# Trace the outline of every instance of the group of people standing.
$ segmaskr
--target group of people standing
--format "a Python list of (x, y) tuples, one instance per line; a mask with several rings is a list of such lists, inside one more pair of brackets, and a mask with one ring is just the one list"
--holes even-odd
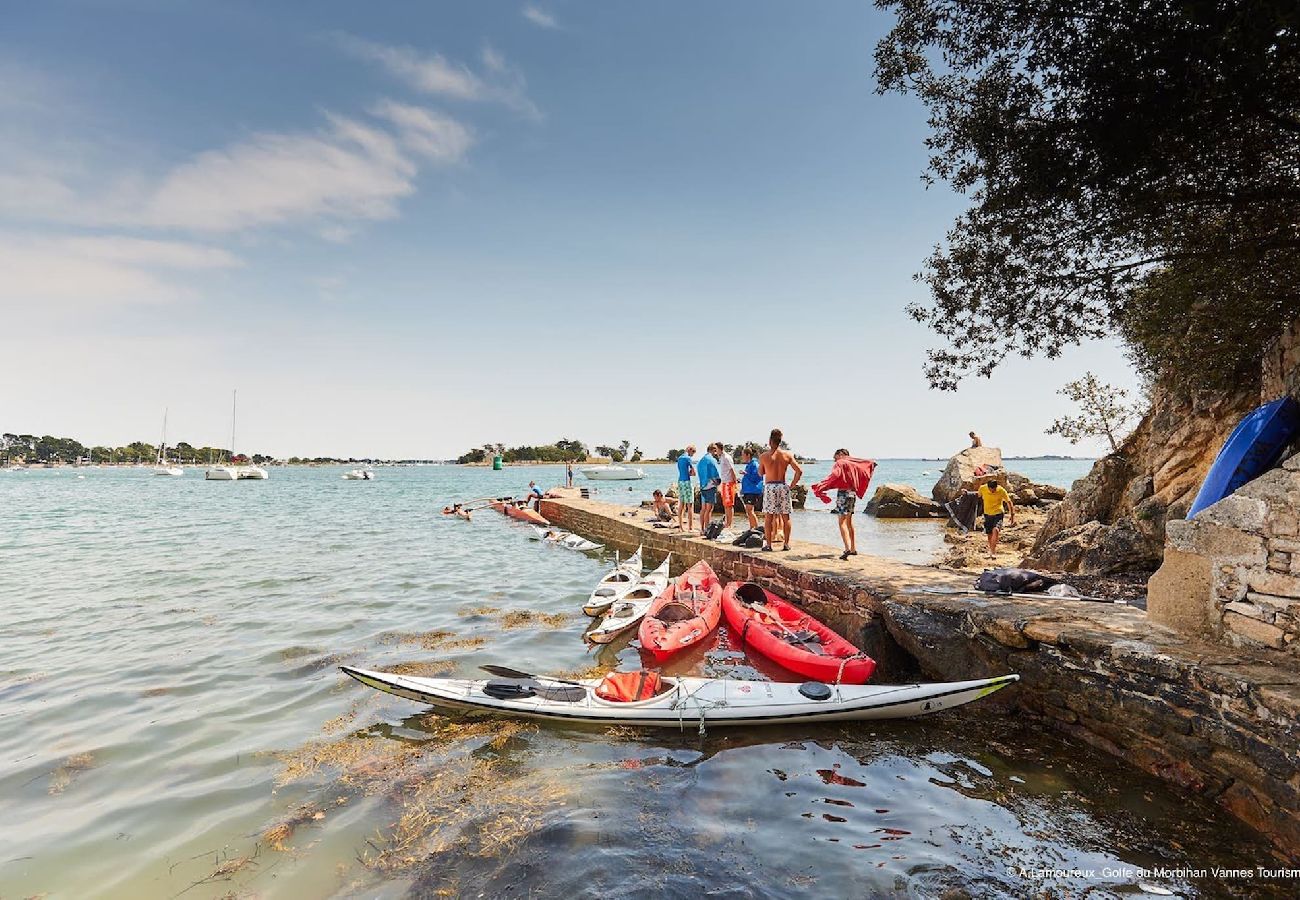
[[(769, 439), (769, 448), (756, 456), (752, 447), (741, 449), (740, 472), (722, 442), (712, 442), (696, 460), (696, 446), (689, 444), (677, 459), (678, 527), (685, 531), (695, 531), (694, 504), (697, 481), (700, 500), (700, 535), (706, 532), (715, 508), (721, 505), (725, 529), (732, 527), (736, 500), (739, 496), (751, 529), (757, 529), (760, 510), (764, 518), (764, 550), (771, 551), (775, 535), (780, 535), (784, 550), (788, 550), (790, 539), (791, 491), (803, 474), (802, 468), (791, 452), (781, 447), (783, 435), (780, 429), (772, 429)], [(661, 510), (668, 505), (660, 492), (656, 492), (656, 508)], [(792, 469), (794, 477), (787, 483), (787, 475)]]

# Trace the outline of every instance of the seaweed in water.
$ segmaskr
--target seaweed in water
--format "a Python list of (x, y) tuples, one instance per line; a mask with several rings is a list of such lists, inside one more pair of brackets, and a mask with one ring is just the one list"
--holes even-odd
[(564, 613), (543, 613), (530, 610), (514, 610), (503, 615), (500, 620), (501, 628), (510, 629), (539, 626), (554, 629), (566, 626), (571, 620), (571, 615)]
[(95, 767), (94, 755), (90, 753), (81, 753), (69, 757), (57, 768), (52, 772), (48, 790), (49, 795), (57, 795), (62, 793), (84, 772)]

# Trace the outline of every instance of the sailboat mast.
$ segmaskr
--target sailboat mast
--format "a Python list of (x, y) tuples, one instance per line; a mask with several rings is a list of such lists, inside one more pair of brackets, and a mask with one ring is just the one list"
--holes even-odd
[(235, 434), (236, 416), (237, 394), (237, 389), (232, 392), (232, 415), (231, 438), (229, 454), (230, 460), (233, 464), (233, 457), (235, 454)]
[(158, 465), (165, 465), (165, 445), (167, 429), (167, 419), (168, 411), (166, 407), (165, 410), (157, 461)]

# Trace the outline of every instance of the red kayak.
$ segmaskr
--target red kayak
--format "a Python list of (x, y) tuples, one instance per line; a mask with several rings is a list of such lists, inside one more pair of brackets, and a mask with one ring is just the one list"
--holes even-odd
[(707, 562), (701, 561), (673, 581), (663, 593), (653, 602), (640, 626), (639, 639), (643, 649), (648, 650), (660, 664), (682, 650), (701, 644), (717, 627), (721, 616), (722, 587), (716, 575)]
[(756, 584), (747, 582), (732, 582), (725, 590), (722, 601), (733, 642), (742, 649), (750, 648), (792, 672), (827, 683), (864, 684), (874, 672), (876, 663), (825, 624)]
[(513, 502), (493, 501), (490, 506), (498, 511), (510, 517), (533, 524), (545, 526), (551, 524), (537, 512), (525, 506), (520, 506)]

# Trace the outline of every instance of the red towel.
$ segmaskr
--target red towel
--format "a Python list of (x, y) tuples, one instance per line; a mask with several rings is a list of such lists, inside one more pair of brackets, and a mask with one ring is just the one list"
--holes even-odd
[(812, 492), (825, 503), (830, 503), (829, 490), (852, 490), (859, 499), (865, 496), (876, 465), (873, 460), (844, 457), (835, 462), (831, 471), (826, 479), (811, 486)]

